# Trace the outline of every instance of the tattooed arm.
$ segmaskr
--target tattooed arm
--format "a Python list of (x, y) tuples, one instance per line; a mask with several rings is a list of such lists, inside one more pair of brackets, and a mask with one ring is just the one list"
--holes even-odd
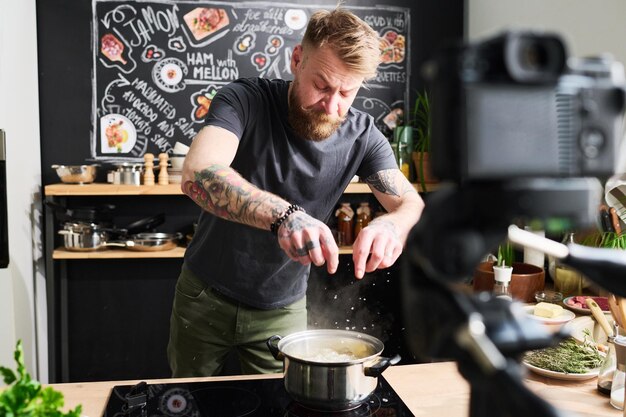
[(353, 246), (353, 257), (356, 278), (362, 278), (365, 272), (371, 272), (380, 268), (386, 268), (392, 265), (400, 255), (409, 232), (421, 216), (424, 205), (423, 201), (414, 188), (402, 173), (397, 168), (378, 172), (365, 179), (367, 183), (378, 200), (388, 213), (373, 220), (359, 234)]
[[(246, 180), (236, 171), (230, 167), (236, 153), (239, 141), (233, 133), (215, 126), (207, 126), (202, 129), (195, 138), (185, 160), (181, 187), (183, 192), (203, 209), (221, 218), (269, 231), (272, 223), (289, 207), (290, 203), (271, 193), (258, 188)], [(312, 262), (319, 266), (327, 263), (328, 273), (334, 273), (338, 265), (338, 249), (331, 232), (327, 225), (302, 212), (293, 213), (283, 222), (278, 230), (278, 244), (291, 259), (306, 265)]]

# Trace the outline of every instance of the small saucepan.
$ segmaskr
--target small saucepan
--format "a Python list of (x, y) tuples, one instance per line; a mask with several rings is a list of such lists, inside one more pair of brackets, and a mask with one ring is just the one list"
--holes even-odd
[(79, 222), (66, 222), (63, 226), (64, 228), (58, 232), (64, 239), (64, 246), (67, 250), (84, 252), (89, 251), (96, 251), (111, 246), (125, 247), (124, 244), (107, 243), (110, 235), (114, 230), (103, 226), (97, 223)]
[(309, 330), (292, 334), (285, 337), (274, 335), (267, 340), (267, 345), (270, 351), (277, 360), (283, 360), (285, 389), (295, 401), (309, 408), (324, 411), (333, 411), (348, 410), (357, 407), (368, 398), (377, 387), (377, 379), (388, 366), (397, 364), (400, 360), (399, 354), (392, 358), (381, 357), (384, 346), (380, 340), (370, 335), (352, 331), (328, 329), (329, 330)]

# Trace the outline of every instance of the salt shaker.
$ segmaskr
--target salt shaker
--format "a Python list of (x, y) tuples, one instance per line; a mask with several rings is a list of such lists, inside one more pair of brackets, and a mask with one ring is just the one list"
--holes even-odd
[(624, 337), (618, 336), (614, 338), (614, 344), (617, 362), (615, 371), (613, 377), (610, 396), (610, 404), (614, 407), (620, 410), (624, 409), (625, 382), (626, 380), (626, 338)]
[(154, 164), (154, 155), (150, 153), (146, 153), (144, 156), (144, 165), (145, 169), (144, 174), (144, 185), (154, 185), (154, 174), (153, 170)]
[(169, 183), (169, 178), (167, 169), (168, 165), (168, 154), (164, 153), (162, 153), (158, 155), (159, 161), (159, 167), (160, 169), (158, 177), (158, 185), (168, 185)]
[(497, 265), (493, 266), (495, 282), (493, 292), (496, 297), (500, 298), (504, 298), (512, 300), (512, 296), (510, 287), (510, 283), (512, 275), (512, 266), (507, 266), (503, 264), (499, 266)]

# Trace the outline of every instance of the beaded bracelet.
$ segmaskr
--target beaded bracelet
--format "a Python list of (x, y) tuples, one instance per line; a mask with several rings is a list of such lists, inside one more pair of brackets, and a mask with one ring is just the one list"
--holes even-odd
[(289, 216), (297, 211), (306, 212), (303, 208), (295, 204), (292, 204), (270, 225), (270, 229), (271, 233), (277, 236), (278, 230), (282, 224)]

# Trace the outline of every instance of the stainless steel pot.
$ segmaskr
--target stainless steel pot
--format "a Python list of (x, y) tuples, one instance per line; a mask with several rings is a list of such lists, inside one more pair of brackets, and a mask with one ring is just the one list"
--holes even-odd
[(347, 410), (357, 407), (370, 396), (377, 386), (377, 379), (388, 366), (397, 364), (401, 358), (397, 355), (392, 358), (381, 357), (384, 346), (380, 340), (372, 336), (352, 331), (330, 330), (310, 330), (296, 333), (283, 337), (275, 334), (266, 341), (270, 351), (277, 360), (283, 360), (284, 378), (285, 389), (294, 400), (310, 408), (325, 411)]
[[(107, 242), (109, 236), (108, 232), (112, 229), (105, 228), (96, 223), (72, 222), (65, 222), (62, 229), (57, 232), (64, 237), (64, 246), (67, 250), (76, 251), (95, 251), (104, 248), (109, 245)], [(125, 246), (123, 245), (115, 245), (118, 246)]]

